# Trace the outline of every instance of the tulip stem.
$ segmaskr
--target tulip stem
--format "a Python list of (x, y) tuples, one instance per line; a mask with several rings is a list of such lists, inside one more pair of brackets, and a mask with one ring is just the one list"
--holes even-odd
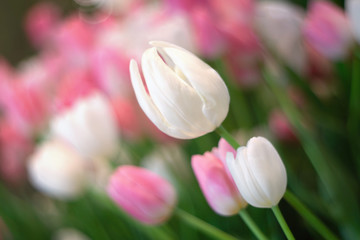
[(235, 150), (240, 147), (240, 145), (232, 136), (221, 124), (216, 130), (215, 128), (215, 131), (218, 135), (226, 140)]
[(241, 209), (243, 210), (240, 210), (238, 214), (239, 214), (242, 219), (246, 224), (252, 232), (257, 238), (257, 239), (262, 240), (267, 240), (268, 238), (264, 235), (260, 229), (253, 220), (250, 216), (245, 209)]
[(277, 204), (276, 206), (275, 206), (271, 208), (277, 220), (286, 236), (288, 240), (295, 240), (295, 238), (292, 233), (285, 220)]
[(306, 207), (294, 194), (287, 190), (284, 196), (284, 199), (308, 222), (324, 239), (333, 240), (338, 240), (339, 238), (329, 229), (327, 227), (323, 222)]
[(238, 240), (238, 239), (215, 227), (196, 217), (182, 210), (178, 209), (175, 213), (178, 217), (188, 224), (189, 226), (199, 230), (205, 234), (206, 234), (214, 239), (227, 240)]

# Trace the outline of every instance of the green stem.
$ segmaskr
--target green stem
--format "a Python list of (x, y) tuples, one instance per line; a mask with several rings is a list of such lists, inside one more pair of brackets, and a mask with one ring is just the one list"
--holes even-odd
[(339, 239), (332, 231), (328, 229), (326, 225), (309, 210), (294, 194), (289, 191), (286, 191), (284, 198), (312, 227), (313, 228), (325, 239), (330, 240), (337, 240)]
[[(239, 212), (239, 214), (240, 216), (249, 228), (254, 234), (258, 239), (261, 239), (264, 240), (268, 238), (262, 233), (260, 229), (251, 218), (249, 214), (247, 213), (245, 209), (244, 209)], [(225, 128), (221, 125), (214, 131), (223, 138), (235, 149), (239, 148), (241, 146), (240, 145)]]
[(181, 219), (185, 222), (191, 227), (195, 228), (201, 231), (214, 239), (227, 240), (236, 240), (238, 239), (234, 237), (211, 225), (196, 217), (182, 210), (178, 209), (177, 210), (175, 214)]
[(360, 115), (360, 58), (360, 50), (357, 48), (355, 51), (353, 62), (352, 71), (352, 75), (350, 91), (349, 108), (348, 126), (348, 131), (352, 150), (355, 162), (357, 166), (358, 174), (360, 177), (360, 155), (357, 151), (359, 150), (360, 146), (360, 139), (359, 135), (360, 127), (359, 129)]
[(345, 191), (342, 189), (350, 187), (358, 187), (353, 182), (350, 174), (343, 168), (341, 164), (333, 159), (331, 155), (327, 155), (320, 141), (316, 139), (316, 134), (303, 124), (302, 120), (303, 118), (298, 110), (285, 94), (283, 89), (282, 89), (273, 81), (272, 77), (268, 72), (264, 71), (263, 76), (271, 90), (277, 98), (280, 105), (294, 129), (304, 150), (320, 179), (329, 197), (341, 210), (335, 211), (329, 210), (337, 220), (346, 230), (350, 234), (356, 236), (360, 236), (360, 225), (358, 219), (360, 210), (355, 191)]
[(242, 219), (246, 224), (255, 236), (260, 240), (266, 240), (268, 239), (262, 232), (250, 216), (245, 209), (243, 209), (238, 213)]
[(103, 225), (102, 221), (100, 221), (97, 214), (95, 210), (96, 208), (95, 206), (94, 208), (92, 201), (91, 203), (91, 198), (86, 198), (85, 201), (86, 206), (87, 204), (88, 212), (93, 215), (93, 219), (97, 222), (96, 227), (97, 225), (97, 234), (98, 232), (100, 236), (101, 234), (101, 239), (111, 239)]
[(223, 138), (235, 149), (239, 148), (240, 146), (240, 145), (232, 136), (221, 124), (216, 130), (215, 128), (215, 132)]
[(287, 238), (287, 239), (291, 240), (295, 240), (294, 236), (293, 235), (284, 218), (278, 206), (277, 205), (273, 207), (272, 206), (272, 210), (275, 216), (281, 227)]

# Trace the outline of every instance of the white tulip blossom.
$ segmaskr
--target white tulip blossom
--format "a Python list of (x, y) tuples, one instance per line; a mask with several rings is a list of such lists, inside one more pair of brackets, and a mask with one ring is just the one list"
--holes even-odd
[(117, 128), (115, 120), (115, 116), (111, 108), (110, 104), (104, 96), (99, 93), (94, 93), (84, 98), (79, 100), (69, 109), (54, 118), (51, 123), (51, 130), (52, 134), (55, 138), (59, 138), (67, 142), (75, 148), (83, 157), (88, 158), (104, 157), (110, 155), (115, 151), (117, 143)]
[(32, 185), (40, 191), (49, 196), (61, 199), (68, 199), (75, 198), (83, 192), (86, 186), (87, 178), (87, 172), (85, 162), (77, 152), (69, 146), (62, 142), (54, 140), (43, 143), (31, 157), (28, 163), (29, 178)]
[(189, 139), (201, 136), (212, 131), (220, 125), (226, 117), (228, 112), (230, 99), (227, 87), (218, 73), (212, 68), (193, 54), (186, 50), (175, 45), (164, 42), (156, 41), (150, 43), (153, 47), (148, 49), (143, 53), (141, 62), (142, 70), (146, 85), (145, 87), (137, 64), (135, 60), (130, 61), (130, 70), (131, 78), (135, 93), (140, 106), (151, 121), (162, 131), (170, 136), (181, 139)]
[(285, 193), (287, 181), (286, 169), (278, 153), (271, 143), (266, 139), (262, 137), (253, 137), (248, 141), (247, 146), (238, 148), (236, 158), (235, 158), (231, 152), (227, 153), (227, 165), (234, 180), (243, 198), (251, 205), (261, 208), (269, 208), (276, 206)]
[(352, 29), (352, 31), (358, 43), (360, 43), (360, 0), (347, 0), (346, 3), (346, 10), (347, 16), (349, 19)]

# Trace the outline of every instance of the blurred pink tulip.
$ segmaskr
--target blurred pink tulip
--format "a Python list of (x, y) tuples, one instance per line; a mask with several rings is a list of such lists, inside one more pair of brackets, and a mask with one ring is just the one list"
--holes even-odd
[(62, 111), (72, 107), (72, 106), (77, 100), (85, 97), (91, 94), (96, 88), (93, 82), (90, 72), (86, 69), (71, 69), (73, 70), (68, 70), (60, 80), (56, 94), (55, 99), (55, 111), (58, 112), (62, 112)]
[(94, 46), (94, 29), (89, 23), (87, 23), (77, 16), (76, 15), (68, 18), (57, 28), (54, 34), (54, 47), (68, 62), (68, 64), (78, 66), (84, 66), (88, 61), (88, 55), (90, 51)]
[(30, 9), (25, 19), (25, 29), (31, 42), (32, 42), (34, 46), (40, 48), (48, 43), (53, 32), (60, 20), (60, 13), (58, 8), (53, 4), (49, 2), (41, 2)]
[(11, 120), (7, 119), (2, 119), (0, 122), (0, 172), (2, 179), (11, 184), (19, 184), (25, 180), (26, 176), (25, 165), (25, 161), (28, 155), (32, 150), (32, 143), (31, 139), (18, 129), (18, 127)]
[[(253, 46), (256, 44), (256, 39), (253, 38), (253, 32), (249, 36), (247, 30), (245, 33), (244, 25), (248, 28), (252, 28), (252, 20), (254, 13), (254, 0), (228, 0), (225, 5), (222, 0), (200, 0), (190, 1), (168, 0), (165, 2), (171, 11), (178, 11), (186, 13), (192, 23), (193, 32), (199, 52), (205, 57), (210, 58), (216, 57), (225, 51), (233, 52), (233, 49), (243, 48), (236, 53), (244, 52), (248, 53), (254, 50)], [(259, 49), (259, 46), (256, 47), (256, 53)], [(249, 44), (253, 45), (251, 48)]]
[(91, 70), (93, 74), (95, 82), (100, 89), (108, 95), (112, 97), (126, 97), (133, 94), (128, 68), (129, 63), (129, 59), (125, 56), (121, 54), (119, 50), (114, 48), (99, 48), (94, 53), (92, 57)]
[(320, 0), (311, 3), (304, 25), (304, 34), (306, 42), (309, 44), (322, 54), (327, 57), (333, 60), (337, 60), (346, 57), (353, 40), (349, 22), (342, 10), (331, 2)]
[(217, 57), (220, 53), (224, 51), (225, 43), (224, 39), (221, 34), (219, 30), (216, 26), (216, 21), (205, 8), (198, 7), (193, 9), (190, 13), (190, 17), (193, 24), (195, 40), (200, 53), (202, 55), (207, 58), (213, 58)]
[(313, 81), (317, 79), (324, 79), (322, 80), (329, 82), (327, 81), (331, 78), (332, 72), (332, 64), (330, 60), (328, 59), (322, 54), (317, 51), (312, 47), (308, 45), (307, 44), (306, 48), (309, 64), (308, 73), (311, 81)]
[(229, 172), (226, 168), (224, 164), (226, 153), (230, 152), (234, 153), (235, 151), (226, 141), (222, 139), (219, 144), (219, 149), (214, 148), (211, 153), (207, 152), (203, 155), (196, 155), (192, 156), (192, 167), (201, 188), (211, 208), (217, 213), (221, 215), (228, 216), (236, 214), (240, 209), (244, 208), (247, 204), (243, 199), (236, 187), (235, 183), (233, 181)]
[(139, 111), (138, 107), (136, 104), (135, 99), (132, 100), (130, 99), (118, 97), (119, 98), (113, 98), (111, 102), (113, 110), (114, 110), (116, 118), (117, 125), (121, 131), (121, 135), (122, 134), (127, 138), (132, 140), (137, 139), (142, 135), (142, 131), (141, 122), (139, 120), (137, 112)]
[(47, 102), (45, 97), (43, 93), (33, 86), (29, 86), (24, 82), (13, 80), (2, 84), (1, 100), (0, 101), (4, 108), (4, 112), (11, 121), (22, 131), (27, 134), (31, 134), (44, 127), (49, 111)]
[(177, 199), (176, 193), (172, 185), (162, 178), (155, 174), (143, 168), (132, 166), (120, 166), (113, 174), (110, 179), (107, 189), (109, 196), (127, 213), (139, 221), (145, 224), (152, 225), (159, 224), (167, 220), (171, 215), (176, 203)]

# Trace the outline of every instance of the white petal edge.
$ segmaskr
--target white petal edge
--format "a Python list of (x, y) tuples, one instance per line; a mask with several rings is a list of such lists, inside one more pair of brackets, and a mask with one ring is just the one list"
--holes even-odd
[(161, 114), (146, 91), (144, 86), (142, 80), (139, 70), (138, 65), (135, 60), (132, 59), (130, 62), (130, 70), (131, 80), (134, 90), (137, 99), (140, 106), (149, 119), (162, 131), (168, 135), (176, 138), (183, 139), (189, 139), (193, 137), (187, 135), (180, 130), (172, 128), (166, 121)]

